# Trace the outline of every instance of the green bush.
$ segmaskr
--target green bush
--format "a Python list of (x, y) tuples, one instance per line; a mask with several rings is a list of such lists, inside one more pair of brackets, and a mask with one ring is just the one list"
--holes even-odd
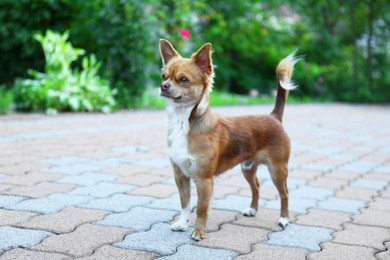
[(41, 44), (44, 51), (46, 63), (44, 74), (33, 70), (28, 71), (30, 78), (17, 80), (14, 84), (16, 109), (24, 111), (45, 111), (48, 113), (55, 113), (58, 111), (97, 111), (108, 112), (112, 111), (115, 105), (115, 101), (113, 97), (113, 91), (110, 89), (107, 81), (100, 78), (97, 74), (101, 65), (94, 56), (84, 57), (81, 62), (82, 70), (72, 69), (71, 64), (86, 52), (82, 49), (74, 48), (71, 43), (67, 42), (68, 37), (68, 33), (60, 34), (48, 30), (45, 36), (37, 34), (33, 37)]
[(13, 99), (12, 91), (8, 90), (7, 90), (2, 86), (0, 86), (0, 114), (4, 114), (8, 113), (9, 110), (12, 103)]

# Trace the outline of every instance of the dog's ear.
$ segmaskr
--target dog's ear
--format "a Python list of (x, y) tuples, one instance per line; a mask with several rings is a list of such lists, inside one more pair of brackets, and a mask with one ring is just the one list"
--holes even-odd
[(211, 43), (206, 43), (194, 54), (192, 55), (192, 59), (194, 60), (201, 70), (203, 72), (209, 75), (211, 75), (213, 71), (213, 68), (211, 54)]
[(160, 52), (163, 64), (164, 65), (165, 65), (174, 57), (179, 56), (178, 52), (174, 49), (170, 42), (164, 39), (160, 39)]

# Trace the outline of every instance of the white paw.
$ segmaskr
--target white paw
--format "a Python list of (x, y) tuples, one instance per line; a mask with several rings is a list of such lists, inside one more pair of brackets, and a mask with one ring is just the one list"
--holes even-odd
[(188, 228), (188, 223), (186, 221), (182, 221), (180, 220), (176, 222), (171, 225), (171, 230), (176, 231), (186, 231)]
[(243, 209), (242, 214), (245, 216), (255, 216), (257, 212), (257, 210), (253, 208), (248, 208), (244, 210)]
[(279, 224), (284, 230), (285, 228), (289, 223), (289, 219), (284, 217), (280, 217), (279, 222)]

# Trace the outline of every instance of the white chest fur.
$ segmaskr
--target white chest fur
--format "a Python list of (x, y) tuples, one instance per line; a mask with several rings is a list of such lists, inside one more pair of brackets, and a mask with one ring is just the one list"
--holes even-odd
[(191, 113), (193, 108), (192, 106), (188, 107), (178, 107), (171, 104), (167, 106), (168, 118), (168, 140), (170, 144), (168, 151), (169, 156), (170, 160), (180, 168), (184, 175), (190, 177), (192, 173), (195, 166), (195, 158), (189, 153), (188, 148), (189, 119)]

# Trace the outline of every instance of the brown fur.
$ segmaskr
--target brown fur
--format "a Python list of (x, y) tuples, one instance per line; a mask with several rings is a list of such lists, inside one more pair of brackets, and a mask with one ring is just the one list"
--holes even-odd
[[(177, 53), (169, 42), (165, 40), (160, 40), (160, 50), (163, 61), (161, 95), (167, 97), (178, 111), (188, 106), (192, 110), (187, 119), (189, 124), (187, 139), (187, 147), (190, 157), (181, 167), (171, 158), (175, 174), (175, 179), (180, 193), (181, 205), (183, 209), (188, 206), (190, 193), (190, 177), (194, 180), (198, 192), (197, 219), (192, 237), (198, 241), (206, 235), (206, 229), (209, 205), (211, 197), (214, 177), (241, 163), (244, 176), (250, 185), (252, 192), (251, 208), (257, 210), (258, 206), (260, 184), (256, 176), (256, 171), (259, 164), (266, 164), (270, 171), (272, 179), (278, 190), (281, 198), (281, 217), (288, 218), (288, 194), (286, 182), (288, 171), (288, 162), (290, 154), (290, 141), (281, 124), (285, 101), (287, 97), (287, 91), (278, 83), (278, 92), (275, 107), (271, 115), (230, 117), (213, 114), (208, 105), (208, 96), (212, 87), (214, 74), (211, 56), (211, 44), (206, 44), (189, 59), (183, 58)], [(283, 81), (288, 83), (291, 77), (293, 64), (287, 61), (279, 64), (277, 71), (278, 82)], [(169, 146), (171, 147), (173, 140), (169, 140)], [(184, 76), (188, 81), (182, 80)]]

